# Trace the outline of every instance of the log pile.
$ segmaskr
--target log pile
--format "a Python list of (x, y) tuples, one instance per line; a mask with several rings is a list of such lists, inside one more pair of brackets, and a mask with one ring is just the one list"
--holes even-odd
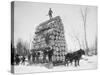
[(61, 18), (59, 17), (61, 16), (56, 16), (58, 17), (55, 17), (47, 21), (42, 23), (38, 26), (37, 26), (34, 39), (34, 46), (33, 44), (34, 47), (32, 48), (36, 49), (40, 49), (48, 47), (50, 47), (50, 49), (54, 50), (53, 53), (53, 55), (52, 60), (55, 61), (64, 61), (65, 59), (65, 57), (64, 56), (67, 50), (65, 38), (64, 33), (64, 29)]

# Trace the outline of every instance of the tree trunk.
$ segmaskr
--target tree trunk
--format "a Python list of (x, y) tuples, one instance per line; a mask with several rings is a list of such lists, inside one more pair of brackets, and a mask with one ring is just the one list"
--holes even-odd
[(87, 14), (87, 7), (84, 12), (84, 15), (82, 9), (81, 12), (83, 20), (84, 30), (84, 35), (85, 47), (86, 47), (85, 50), (86, 55), (88, 55), (89, 50), (87, 40), (86, 36), (87, 38), (86, 30), (86, 26)]

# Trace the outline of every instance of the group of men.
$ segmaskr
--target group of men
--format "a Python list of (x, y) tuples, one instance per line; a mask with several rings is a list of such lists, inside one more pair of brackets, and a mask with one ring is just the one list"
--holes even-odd
[[(48, 48), (44, 48), (44, 49), (37, 50), (33, 50), (32, 52), (28, 57), (29, 60), (32, 60), (32, 62), (37, 63), (41, 63), (52, 62), (52, 60), (53, 50), (50, 50), (50, 48), (46, 49)], [(48, 58), (48, 59), (47, 60), (47, 58)]]

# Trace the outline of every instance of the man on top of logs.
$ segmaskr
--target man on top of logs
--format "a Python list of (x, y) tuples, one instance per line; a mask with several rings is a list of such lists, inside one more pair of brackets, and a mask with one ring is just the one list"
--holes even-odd
[(49, 10), (48, 14), (50, 19), (52, 18), (52, 14), (53, 12), (50, 7)]

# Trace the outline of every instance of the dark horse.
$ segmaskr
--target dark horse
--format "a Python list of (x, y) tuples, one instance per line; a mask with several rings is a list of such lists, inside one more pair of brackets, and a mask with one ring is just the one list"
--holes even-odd
[(20, 65), (19, 64), (21, 60), (20, 59), (20, 55), (16, 54), (15, 57), (15, 59), (14, 60), (16, 65)]
[(65, 56), (65, 60), (68, 66), (70, 62), (72, 65), (73, 60), (75, 62), (75, 66), (78, 66), (79, 64), (80, 58), (81, 60), (82, 55), (85, 55), (85, 51), (81, 49), (75, 52), (66, 54)]

